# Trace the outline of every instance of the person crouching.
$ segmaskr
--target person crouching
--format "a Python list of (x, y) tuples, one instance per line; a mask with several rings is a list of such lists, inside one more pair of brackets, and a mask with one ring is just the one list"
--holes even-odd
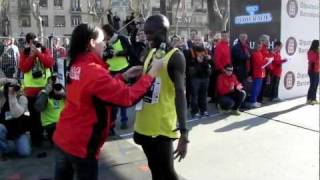
[(233, 66), (229, 64), (224, 67), (224, 73), (220, 75), (219, 76), (217, 80), (217, 92), (219, 97), (218, 98), (218, 107), (220, 107), (224, 110), (232, 110), (233, 115), (239, 115), (241, 114), (239, 110), (239, 109), (241, 105), (244, 101), (246, 96), (246, 92), (243, 90), (243, 86), (239, 82), (236, 77), (233, 73)]

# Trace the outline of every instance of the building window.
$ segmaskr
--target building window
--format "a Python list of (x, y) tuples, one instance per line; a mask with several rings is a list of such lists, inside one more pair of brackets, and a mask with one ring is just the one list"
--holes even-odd
[(102, 8), (101, 1), (102, 0), (95, 0), (96, 5), (95, 3), (97, 9), (101, 9)]
[(58, 8), (62, 9), (63, 7), (63, 0), (54, 0), (54, 5), (57, 9)]
[(42, 24), (44, 27), (48, 27), (49, 25), (48, 17), (46, 14), (45, 16), (41, 16), (42, 18)]
[(30, 9), (30, 7), (29, 0), (21, 0), (19, 1), (20, 5), (20, 8), (23, 9)]
[(82, 20), (81, 16), (71, 16), (71, 25), (74, 26), (79, 26), (77, 25), (81, 24)]
[(65, 21), (65, 16), (56, 16), (55, 15), (54, 20), (55, 27), (65, 27), (66, 22)]
[(31, 27), (31, 17), (28, 15), (23, 15), (25, 16), (20, 16), (20, 26), (23, 27)]
[(81, 9), (80, 0), (72, 0), (71, 3), (71, 11), (81, 11)]
[(39, 3), (40, 7), (44, 7), (47, 8), (48, 6), (48, 0), (40, 0)]

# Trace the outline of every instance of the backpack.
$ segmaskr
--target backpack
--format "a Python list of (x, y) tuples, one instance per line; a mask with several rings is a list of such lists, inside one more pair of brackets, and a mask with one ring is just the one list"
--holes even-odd
[(0, 69), (2, 70), (6, 77), (10, 78), (14, 78), (13, 77), (16, 72), (16, 68), (17, 64), (15, 58), (15, 53), (13, 49), (14, 48), (7, 48), (9, 49), (4, 49), (4, 51), (0, 57)]

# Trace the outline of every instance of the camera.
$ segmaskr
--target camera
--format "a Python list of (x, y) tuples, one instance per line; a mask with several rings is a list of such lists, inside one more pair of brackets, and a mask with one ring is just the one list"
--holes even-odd
[(111, 46), (107, 46), (107, 47), (103, 53), (103, 58), (104, 60), (113, 58), (114, 54), (114, 51), (112, 47)]
[(21, 91), (19, 90), (21, 89), (20, 85), (16, 84), (10, 84), (9, 87), (12, 87), (15, 92)]
[(41, 78), (43, 74), (40, 68), (37, 68), (36, 66), (32, 68), (32, 77), (36, 79), (39, 78)]
[(42, 44), (39, 42), (34, 40), (32, 43), (34, 44), (36, 48), (42, 48)]
[(61, 91), (59, 90), (63, 89), (63, 85), (62, 84), (57, 82), (57, 75), (52, 75), (51, 78), (52, 84), (52, 88), (57, 91)]

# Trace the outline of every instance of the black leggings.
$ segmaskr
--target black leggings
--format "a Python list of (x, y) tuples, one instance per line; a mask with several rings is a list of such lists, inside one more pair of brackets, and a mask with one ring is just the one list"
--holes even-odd
[(149, 167), (151, 171), (153, 180), (179, 180), (178, 176), (175, 171), (174, 167), (173, 154), (173, 140), (170, 138), (163, 136), (159, 136), (155, 138), (149, 137), (150, 136), (145, 136), (135, 132), (134, 135), (134, 140), (137, 144), (141, 145), (145, 154), (147, 158)]
[(75, 175), (77, 180), (98, 180), (98, 163), (97, 159), (94, 158), (96, 157), (86, 158), (79, 158), (71, 155), (63, 151), (57, 147), (56, 149), (55, 156), (55, 180), (71, 180), (75, 178), (73, 178)]

